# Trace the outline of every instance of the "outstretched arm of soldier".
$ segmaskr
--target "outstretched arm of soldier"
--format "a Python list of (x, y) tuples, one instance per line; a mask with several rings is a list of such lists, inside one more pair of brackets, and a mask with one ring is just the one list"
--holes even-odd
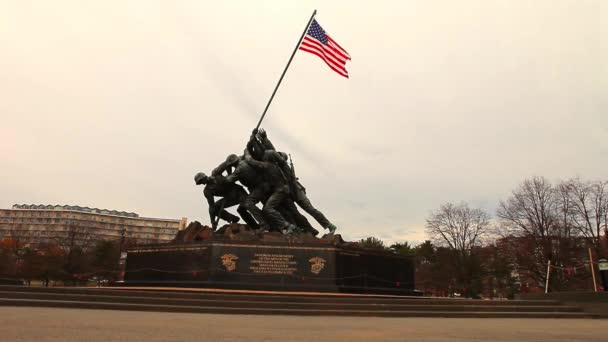
[(225, 170), (229, 176), (232, 172), (232, 166), (227, 165), (229, 164), (228, 161), (224, 161), (217, 167), (212, 171), (211, 175), (214, 176), (222, 175), (222, 174)]
[(251, 135), (246, 147), (249, 152), (249, 153), (254, 159), (261, 160), (263, 157), (265, 149), (263, 145), (259, 140), (257, 136), (258, 131), (255, 128)]
[(265, 150), (276, 150), (275, 148), (269, 139), (268, 139), (266, 131), (263, 129), (259, 129), (257, 135), (258, 138), (263, 146)]
[(263, 170), (267, 168), (267, 163), (260, 161), (254, 159), (250, 154), (246, 154), (244, 157), (246, 162), (254, 168)]
[(240, 179), (243, 173), (243, 169), (238, 166), (236, 167), (235, 167), (233, 172), (226, 176), (224, 179), (227, 183), (234, 183)]
[(231, 175), (234, 169), (236, 169), (238, 165), (238, 163), (240, 159), (236, 154), (231, 154), (226, 157), (226, 158), (224, 162), (223, 162), (217, 167), (212, 171), (212, 176), (220, 176), (222, 175), (224, 171), (226, 171), (227, 175)]

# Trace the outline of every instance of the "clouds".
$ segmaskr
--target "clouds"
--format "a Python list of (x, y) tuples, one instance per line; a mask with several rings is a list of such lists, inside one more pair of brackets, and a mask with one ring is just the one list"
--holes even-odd
[(372, 7), (357, 3), (334, 1), (289, 3), (277, 1), (220, 3), (201, 1), (158, 2), (140, 1), (79, 2), (65, 0), (49, 4), (7, 3), (0, 4), (0, 89), (1, 143), (0, 206), (7, 207), (15, 203), (66, 203), (135, 211), (147, 216), (205, 218), (201, 192), (191, 181), (195, 172), (212, 170), (229, 153), (241, 152), (313, 7), (319, 10), (318, 22), (353, 56), (348, 80), (337, 77), (317, 58), (298, 53), (263, 124), (278, 147), (293, 154), (298, 173), (314, 203), (336, 222), (348, 239), (372, 234), (393, 240), (425, 238), (422, 227), (428, 212), (446, 201), (470, 201), (491, 209), (523, 178), (539, 174), (552, 178), (579, 176), (590, 178), (605, 177), (608, 134), (607, 100), (608, 68), (606, 5), (601, 1), (575, 2), (568, 1), (504, 2), (468, 1), (379, 1)]

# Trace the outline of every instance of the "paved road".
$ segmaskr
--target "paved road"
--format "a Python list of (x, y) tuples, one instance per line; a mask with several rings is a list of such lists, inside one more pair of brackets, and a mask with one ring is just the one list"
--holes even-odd
[[(549, 319), (465, 319), (419, 318), (318, 317), (235, 315), (167, 313), (41, 308), (26, 308), (0, 307), (0, 341), (64, 342), (69, 341), (130, 341), (162, 342), (173, 341), (187, 342), (192, 341), (349, 341), (503, 341), (549, 341), (553, 342), (564, 341), (605, 342), (608, 329), (608, 320)], [(599, 332), (604, 331), (603, 338)]]

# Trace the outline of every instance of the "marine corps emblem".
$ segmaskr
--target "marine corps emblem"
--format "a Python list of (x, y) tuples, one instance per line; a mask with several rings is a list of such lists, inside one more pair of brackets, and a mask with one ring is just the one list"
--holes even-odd
[(311, 272), (315, 274), (319, 274), (325, 266), (326, 260), (320, 257), (314, 257), (308, 260), (311, 262)]
[(221, 256), (222, 264), (228, 272), (233, 271), (236, 269), (236, 261), (238, 258), (236, 255), (232, 254), (225, 254)]

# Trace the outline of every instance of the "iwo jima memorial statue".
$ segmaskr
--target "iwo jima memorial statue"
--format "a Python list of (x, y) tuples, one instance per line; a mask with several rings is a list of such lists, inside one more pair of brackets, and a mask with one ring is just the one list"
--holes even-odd
[[(256, 127), (251, 134), (242, 155), (231, 154), (208, 174), (199, 171), (194, 178), (196, 184), (204, 187), (203, 194), (207, 201), (211, 226), (195, 221), (179, 232), (172, 243), (136, 246), (127, 250), (123, 285), (136, 286), (199, 287), (264, 290), (375, 293), (414, 295), (420, 294), (414, 288), (414, 265), (412, 259), (382, 250), (366, 249), (356, 242), (345, 242), (332, 223), (309, 200), (306, 189), (297, 178), (291, 156), (275, 148), (265, 131), (259, 127), (288, 67), (288, 63)], [(315, 12), (309, 21), (304, 33), (323, 40), (319, 33), (325, 34), (314, 18)], [(309, 214), (327, 233), (321, 236), (300, 210)], [(306, 41), (303, 34), (289, 61), (290, 63), (298, 47), (302, 50)], [(238, 216), (230, 212), (235, 206)], [(228, 223), (218, 228), (221, 220)]]

